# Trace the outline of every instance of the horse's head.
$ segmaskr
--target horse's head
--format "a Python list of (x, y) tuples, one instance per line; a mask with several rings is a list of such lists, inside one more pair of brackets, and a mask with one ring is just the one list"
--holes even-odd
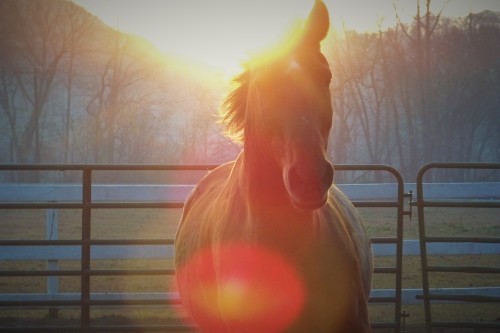
[(331, 73), (327, 62), (320, 50), (320, 43), (326, 36), (329, 26), (329, 16), (325, 5), (317, 0), (315, 5), (303, 27), (297, 35), (278, 52), (274, 52), (271, 56), (249, 63), (247, 71), (237, 79), (239, 86), (229, 96), (225, 103), (225, 113), (223, 117), (229, 132), (243, 138), (246, 154), (251, 149), (254, 154), (266, 154), (266, 161), (272, 161), (280, 167), (284, 185), (291, 201), (296, 207), (306, 210), (317, 209), (326, 203), (329, 189), (333, 180), (333, 167), (325, 156), (332, 119), (332, 111), (329, 87)]

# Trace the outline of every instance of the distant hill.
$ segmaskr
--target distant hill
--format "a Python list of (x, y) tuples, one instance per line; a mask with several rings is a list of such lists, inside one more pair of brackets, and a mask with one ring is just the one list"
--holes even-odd
[[(221, 163), (233, 158), (240, 148), (224, 138), (215, 120), (218, 106), (228, 86), (219, 73), (206, 71), (202, 66), (162, 54), (154, 45), (140, 37), (122, 33), (104, 24), (97, 18), (72, 2), (61, 0), (0, 0), (0, 136), (0, 163)], [(330, 36), (323, 46), (333, 74), (331, 88), (334, 117), (328, 152), (334, 163), (357, 164), (389, 164), (399, 169), (406, 178), (413, 179), (420, 166), (431, 161), (459, 161), (488, 162), (500, 160), (500, 121), (500, 13), (484, 11), (461, 18), (451, 19), (432, 13), (417, 21), (376, 33), (367, 34), (350, 31)]]
[(0, 75), (3, 85), (0, 95), (0, 163), (172, 163), (188, 159), (194, 161), (214, 152), (199, 152), (195, 143), (197, 136), (221, 138), (214, 126), (205, 124), (215, 113), (221, 94), (221, 81), (205, 82), (207, 73), (201, 74), (201, 68), (164, 55), (152, 44), (143, 38), (120, 32), (104, 24), (97, 18), (72, 2), (63, 0), (2, 0), (0, 5)]

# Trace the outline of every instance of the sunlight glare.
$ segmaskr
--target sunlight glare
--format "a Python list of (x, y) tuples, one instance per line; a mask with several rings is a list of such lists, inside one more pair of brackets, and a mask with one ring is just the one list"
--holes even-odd
[[(239, 69), (240, 62), (247, 59), (249, 53), (253, 53), (275, 43), (297, 19), (304, 20), (313, 6), (314, 0), (175, 0), (71, 0), (98, 16), (109, 25), (119, 30), (145, 37), (166, 54), (222, 70), (228, 74), (232, 74)], [(396, 13), (404, 23), (411, 22), (415, 14), (416, 0), (324, 0), (329, 9), (331, 17), (331, 30), (353, 29), (359, 32), (374, 32), (394, 26), (397, 22)], [(500, 10), (500, 0), (433, 0), (431, 4), (433, 12), (438, 12), (444, 8), (443, 16), (466, 16), (470, 11), (477, 12), (485, 9)]]
[(305, 286), (297, 269), (282, 256), (275, 252), (260, 246), (234, 243), (222, 246), (216, 251), (218, 272), (216, 272), (211, 264), (215, 255), (212, 249), (207, 249), (193, 256), (178, 272), (178, 286), (183, 293), (183, 298), (188, 300), (189, 308), (192, 313), (196, 315), (198, 325), (205, 331), (214, 332), (224, 331), (227, 326), (237, 331), (271, 333), (283, 332), (299, 315), (305, 302), (306, 294)]
[(314, 4), (314, 0), (274, 0), (238, 1), (217, 0), (207, 1), (186, 0), (181, 2), (165, 2), (157, 10), (166, 14), (164, 27), (157, 28), (151, 38), (161, 51), (192, 61), (208, 65), (232, 74), (239, 70), (241, 62), (247, 59), (249, 55), (260, 51), (280, 41), (288, 31), (297, 21), (305, 19)]

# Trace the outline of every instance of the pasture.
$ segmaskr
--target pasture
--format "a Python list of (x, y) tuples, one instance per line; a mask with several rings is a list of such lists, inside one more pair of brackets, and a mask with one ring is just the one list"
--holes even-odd
[[(144, 239), (173, 238), (181, 215), (181, 209), (93, 209), (92, 214), (91, 239)], [(427, 208), (428, 234), (455, 236), (498, 236), (500, 232), (500, 217), (497, 210), (491, 209), (449, 208)], [(91, 315), (92, 324), (152, 324), (181, 323), (185, 317), (178, 307), (167, 309), (157, 306), (141, 306), (124, 309), (118, 307), (94, 308)], [(46, 240), (46, 226), (47, 212), (43, 210), (0, 210), (0, 239), (5, 240)], [(91, 277), (91, 293), (161, 293), (174, 290), (173, 279), (156, 276), (107, 276)], [(23, 308), (0, 309), (0, 327), (31, 325), (75, 325), (79, 320), (79, 309), (59, 310), (56, 318), (51, 318), (47, 309)], [(500, 321), (500, 307), (497, 303), (486, 304), (441, 304), (434, 313), (444, 319), (460, 321), (481, 318), (486, 321)], [(395, 210), (390, 208), (359, 208), (371, 237), (386, 237), (396, 235)], [(494, 274), (488, 275), (439, 273), (431, 281), (431, 287), (483, 287), (498, 286), (498, 276)], [(161, 259), (149, 260), (130, 259), (126, 260), (92, 260), (91, 269), (173, 269), (172, 260)], [(47, 277), (0, 277), (0, 293), (44, 293), (47, 289)], [(81, 238), (81, 211), (76, 209), (59, 209), (58, 214), (58, 239), (71, 240)], [(455, 263), (488, 266), (498, 266), (500, 255), (479, 255), (473, 256), (435, 256), (431, 261), (449, 264)], [(421, 288), (420, 260), (419, 256), (404, 256), (402, 288)], [(408, 332), (419, 332), (424, 325), (423, 304), (403, 305), (403, 310), (411, 314), (406, 320)], [(47, 268), (47, 262), (41, 261), (18, 262), (12, 261), (0, 261), (0, 270), (38, 270)], [(393, 305), (370, 304), (371, 321), (392, 321), (394, 313)], [(59, 289), (61, 293), (80, 293), (80, 277), (59, 277)], [(373, 287), (384, 289), (395, 288), (394, 274), (375, 274)], [(418, 239), (418, 227), (417, 218), (404, 218), (404, 239)], [(80, 269), (80, 261), (61, 259), (58, 263), (60, 269)], [(376, 267), (395, 266), (395, 257), (380, 257), (375, 260)]]

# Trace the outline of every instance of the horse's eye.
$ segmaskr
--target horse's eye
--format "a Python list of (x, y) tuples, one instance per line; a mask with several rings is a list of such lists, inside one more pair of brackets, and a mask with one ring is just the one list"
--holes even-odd
[(331, 72), (327, 66), (322, 66), (313, 70), (313, 75), (319, 84), (326, 86), (329, 86), (331, 82), (332, 76)]

